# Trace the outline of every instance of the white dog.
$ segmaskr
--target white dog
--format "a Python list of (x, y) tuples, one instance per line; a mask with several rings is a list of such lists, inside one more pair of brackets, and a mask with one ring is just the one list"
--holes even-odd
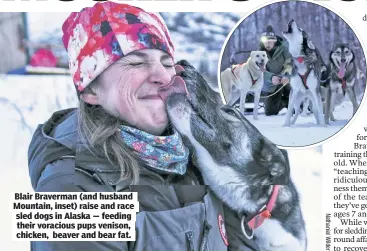
[(254, 92), (254, 114), (253, 112), (254, 119), (258, 119), (258, 108), (262, 87), (263, 87), (265, 67), (268, 61), (267, 55), (265, 51), (252, 51), (249, 58), (245, 64), (235, 65), (230, 68), (228, 68), (221, 73), (221, 85), (223, 94), (226, 101), (228, 105), (233, 106), (240, 96), (240, 111), (242, 114), (244, 113), (246, 96), (249, 91)]
[[(296, 121), (300, 112), (301, 103), (304, 102), (303, 111), (307, 113), (308, 103), (311, 100), (313, 113), (315, 117), (317, 124), (321, 125), (325, 125), (325, 121), (323, 115), (321, 96), (321, 92), (320, 79), (324, 71), (326, 71), (326, 66), (323, 61), (320, 52), (314, 45), (304, 30), (298, 27), (295, 21), (291, 20), (288, 24), (288, 30), (283, 31), (283, 35), (289, 43), (289, 50), (294, 60), (294, 71), (291, 77), (290, 83), (292, 88), (284, 126), (289, 126), (295, 124)], [(293, 108), (296, 112), (292, 118)]]

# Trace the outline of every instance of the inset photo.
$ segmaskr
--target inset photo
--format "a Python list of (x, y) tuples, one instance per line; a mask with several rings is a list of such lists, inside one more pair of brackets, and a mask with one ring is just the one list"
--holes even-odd
[(357, 111), (362, 100), (366, 86), (366, 64), (365, 53), (359, 40), (351, 27), (339, 16), (325, 7), (313, 3), (301, 1), (284, 1), (268, 5), (243, 18), (232, 31), (224, 44), (219, 63), (218, 81), (222, 98), (225, 103), (236, 108), (266, 137), (274, 143), (282, 147), (303, 147), (317, 144), (336, 134), (345, 127)]

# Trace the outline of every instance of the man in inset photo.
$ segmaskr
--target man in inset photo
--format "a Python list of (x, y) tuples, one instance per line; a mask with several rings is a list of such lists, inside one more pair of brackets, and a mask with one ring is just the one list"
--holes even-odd
[[(274, 33), (271, 25), (268, 25), (265, 32), (262, 33), (260, 45), (260, 51), (266, 51), (269, 60), (266, 66), (266, 71), (264, 74), (264, 84), (262, 90), (265, 96), (270, 96), (264, 99), (265, 116), (276, 115), (284, 108), (288, 107), (289, 96), (291, 88), (289, 84), (291, 72), (292, 72), (292, 57), (288, 50), (287, 41)], [(282, 88), (282, 90), (278, 89)]]

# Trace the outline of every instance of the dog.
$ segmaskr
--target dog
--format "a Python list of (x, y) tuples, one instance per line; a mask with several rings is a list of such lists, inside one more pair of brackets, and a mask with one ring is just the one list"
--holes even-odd
[(240, 112), (244, 113), (245, 108), (245, 104), (247, 93), (251, 91), (254, 92), (254, 106), (253, 115), (254, 119), (258, 119), (258, 110), (261, 92), (263, 86), (264, 80), (264, 75), (265, 67), (268, 61), (267, 53), (263, 51), (252, 51), (246, 63), (238, 65), (235, 65), (230, 68), (228, 68), (221, 73), (221, 85), (224, 97), (229, 106), (233, 106), (240, 96)]
[(255, 241), (262, 251), (305, 251), (307, 246), (307, 238), (298, 193), (290, 177), (290, 169), (286, 150), (281, 150), (274, 144), (264, 137), (236, 108), (223, 104), (220, 95), (212, 90), (201, 75), (187, 61), (179, 61), (177, 64), (185, 69), (178, 74), (185, 80), (188, 95), (177, 93), (173, 93), (166, 98), (165, 102), (168, 115), (174, 129), (182, 135), (185, 145), (189, 147), (193, 155), (193, 161), (201, 172), (205, 184), (209, 186), (216, 196), (230, 208), (240, 214), (249, 216), (258, 214), (274, 192), (277, 183), (279, 185), (279, 193), (269, 219), (265, 219), (262, 225), (248, 232), (248, 221), (242, 216), (243, 234), (250, 237), (252, 231)]
[(348, 95), (352, 103), (353, 107), (353, 115), (355, 114), (358, 108), (357, 97), (355, 87), (356, 87), (358, 71), (357, 67), (355, 63), (355, 58), (353, 50), (351, 49), (349, 45), (345, 43), (341, 43), (334, 46), (334, 47), (330, 53), (328, 69), (330, 76), (329, 80), (326, 85), (325, 98), (325, 109), (324, 113), (325, 121), (328, 125), (330, 120), (335, 121), (333, 114), (335, 107), (341, 104), (344, 100), (346, 94)]
[[(283, 35), (289, 43), (289, 51), (293, 58), (293, 63), (294, 67), (290, 81), (291, 87), (291, 91), (289, 103), (284, 126), (294, 125), (300, 113), (300, 104), (308, 98), (312, 105), (314, 115), (318, 125), (325, 125), (321, 95), (320, 81), (326, 79), (327, 67), (323, 60), (319, 51), (314, 45), (311, 40), (303, 29), (299, 28), (294, 20), (291, 20), (288, 24), (288, 29), (282, 32)], [(295, 113), (292, 119), (293, 109)]]

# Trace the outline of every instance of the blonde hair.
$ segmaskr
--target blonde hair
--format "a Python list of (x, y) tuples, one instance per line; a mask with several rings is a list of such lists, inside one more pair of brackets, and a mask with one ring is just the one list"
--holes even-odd
[[(130, 149), (126, 146), (121, 137), (119, 128), (122, 124), (126, 124), (118, 118), (114, 117), (109, 114), (99, 105), (91, 105), (80, 99), (78, 113), (78, 130), (80, 139), (82, 140), (93, 154), (97, 152), (106, 157), (113, 166), (120, 169), (120, 176), (119, 181), (131, 179), (131, 184), (137, 184), (139, 180), (139, 174), (140, 166), (137, 158)], [(83, 92), (89, 93), (93, 93), (93, 89), (98, 85), (98, 78), (89, 84)]]

